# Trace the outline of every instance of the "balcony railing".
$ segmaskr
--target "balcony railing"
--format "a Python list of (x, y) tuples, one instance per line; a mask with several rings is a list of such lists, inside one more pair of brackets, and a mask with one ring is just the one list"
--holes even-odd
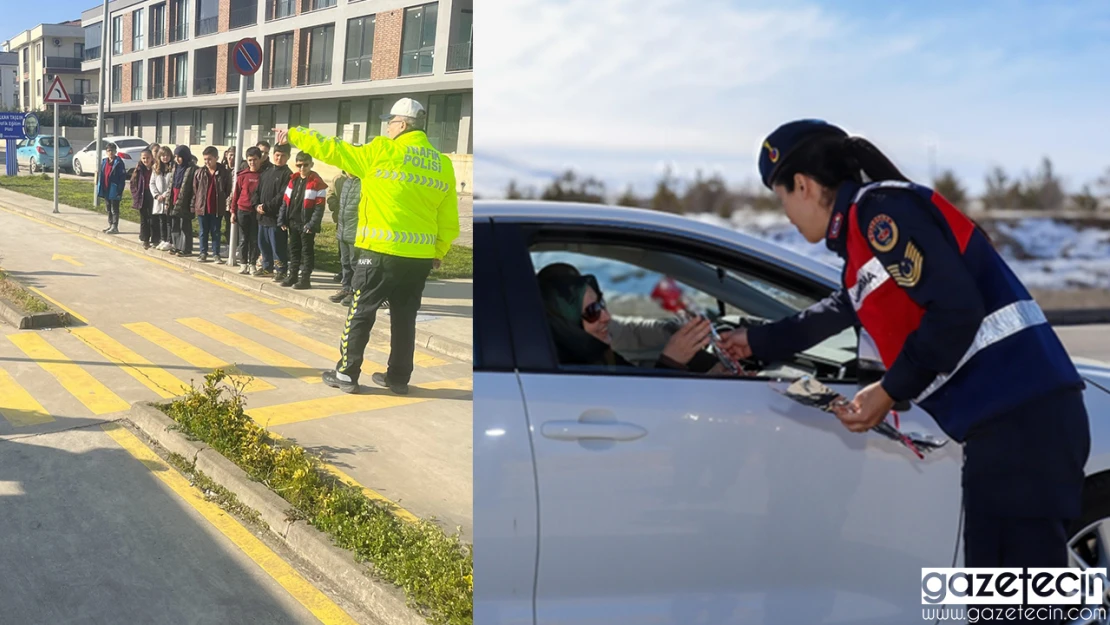
[(152, 88), (149, 99), (155, 100), (156, 99), (165, 99), (165, 82), (153, 82)]
[(169, 97), (173, 98), (182, 97), (187, 97), (187, 90), (185, 81), (181, 81), (173, 84), (173, 88), (169, 96)]
[(401, 61), (400, 75), (405, 76), (429, 74), (433, 73), (434, 52), (430, 49), (407, 52), (402, 52)]
[(170, 42), (171, 43), (187, 40), (188, 24), (184, 22), (172, 26), (169, 30)]
[(143, 100), (144, 91), (141, 85), (132, 88), (131, 101), (139, 101)]
[(452, 71), (473, 70), (473, 49), (472, 42), (450, 45), (448, 49), (447, 67), (447, 71)]
[(114, 103), (118, 103), (122, 101), (122, 91), (117, 90), (113, 89), (111, 93), (111, 101)]
[(311, 63), (306, 69), (306, 85), (311, 85), (326, 84), (331, 82), (331, 63)]
[(150, 45), (153, 47), (164, 45), (166, 42), (166, 34), (165, 29), (161, 28), (155, 28), (151, 34), (151, 41)]
[(219, 20), (218, 16), (216, 16), (198, 20), (197, 25), (197, 36), (200, 37), (218, 32), (218, 28)]
[(65, 69), (80, 70), (82, 61), (80, 58), (66, 57), (48, 56), (46, 59), (46, 69)]
[(98, 104), (99, 97), (99, 93), (73, 93), (71, 99), (75, 104), (90, 105), (94, 105)]
[(338, 0), (309, 0), (308, 5), (308, 11), (317, 10), (336, 6)]
[(201, 95), (214, 94), (216, 90), (216, 80), (215, 76), (206, 76), (202, 77), (194, 77), (194, 95)]
[(90, 47), (85, 49), (84, 54), (84, 60), (95, 60), (100, 58), (101, 46), (96, 46), (94, 47)]
[(256, 24), (257, 22), (258, 9), (257, 2), (235, 8), (230, 11), (230, 28), (233, 29)]

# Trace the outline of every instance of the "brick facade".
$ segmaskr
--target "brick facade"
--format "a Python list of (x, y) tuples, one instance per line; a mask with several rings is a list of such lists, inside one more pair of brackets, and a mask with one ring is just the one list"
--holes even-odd
[(229, 58), (231, 49), (235, 44), (232, 43), (228, 44), (217, 46), (216, 70), (216, 94), (225, 94), (227, 91), (227, 86), (229, 67)]
[(123, 54), (127, 54), (133, 52), (133, 13), (129, 10), (122, 13), (123, 49)]
[(122, 64), (122, 102), (126, 103), (131, 101), (131, 73), (131, 64), (130, 62)]
[[(230, 31), (230, 22), (231, 0), (219, 0), (219, 13), (218, 32), (222, 33)], [(217, 93), (221, 93), (221, 91), (217, 91)]]
[(371, 80), (378, 80), (395, 78), (399, 77), (404, 10), (396, 10), (376, 13), (374, 32), (373, 61), (371, 71)]
[(302, 45), (303, 40), (307, 37), (304, 30), (295, 30), (293, 33), (293, 44), (291, 76), (291, 86), (294, 87), (300, 86), (301, 69), (303, 65), (302, 52), (307, 46)]

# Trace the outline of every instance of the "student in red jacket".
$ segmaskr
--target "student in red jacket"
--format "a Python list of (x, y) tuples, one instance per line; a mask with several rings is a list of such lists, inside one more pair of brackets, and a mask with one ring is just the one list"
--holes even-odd
[(250, 147), (246, 152), (247, 168), (238, 172), (235, 191), (231, 209), (231, 222), (239, 226), (238, 256), (242, 265), (241, 274), (245, 275), (250, 274), (259, 275), (263, 269), (257, 263), (259, 254), (258, 239), (258, 219), (252, 197), (259, 187), (260, 179), (261, 151), (256, 147)]
[(290, 178), (281, 210), (279, 214), (279, 225), (289, 233), (289, 263), (288, 274), (281, 286), (292, 287), (299, 290), (311, 288), (310, 280), (314, 265), (314, 243), (315, 233), (320, 233), (328, 186), (316, 172), (312, 171), (313, 159), (307, 152), (299, 152), (296, 158), (297, 169)]

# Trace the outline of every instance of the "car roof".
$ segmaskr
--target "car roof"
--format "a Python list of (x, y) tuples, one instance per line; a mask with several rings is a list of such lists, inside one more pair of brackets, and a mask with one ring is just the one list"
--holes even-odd
[(776, 244), (742, 232), (674, 214), (638, 208), (586, 203), (540, 201), (536, 200), (474, 200), (474, 218), (488, 218), (504, 221), (526, 221), (550, 223), (569, 223), (587, 225), (612, 225), (644, 228), (681, 234), (693, 237), (714, 240), (727, 245), (739, 246), (779, 266), (792, 266), (796, 269), (824, 279), (832, 284), (839, 284), (839, 269)]

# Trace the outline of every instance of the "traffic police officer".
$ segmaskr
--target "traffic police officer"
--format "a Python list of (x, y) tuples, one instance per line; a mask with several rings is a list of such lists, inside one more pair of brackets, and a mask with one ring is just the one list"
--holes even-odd
[[(352, 279), (353, 296), (335, 370), (323, 373), (324, 382), (347, 393), (358, 393), (363, 354), (380, 305), (388, 299), (390, 310), (391, 349), (386, 373), (373, 373), (372, 381), (398, 394), (406, 394), (413, 369), (416, 318), (426, 281), (432, 269), (438, 267), (460, 231), (455, 177), (452, 161), (434, 148), (423, 129), (426, 117), (423, 107), (414, 99), (401, 98), (381, 120), (388, 121), (388, 137), (379, 136), (361, 147), (300, 127), (288, 130), (288, 141), (318, 160), (351, 173), (362, 181), (355, 246), (361, 251)], [(277, 143), (284, 143), (285, 132), (277, 131)]]
[(788, 218), (810, 243), (824, 242), (844, 260), (842, 287), (830, 297), (790, 318), (732, 333), (725, 342), (732, 355), (771, 361), (784, 359), (850, 327), (862, 327), (873, 340), (887, 369), (881, 380), (863, 388), (837, 416), (852, 432), (864, 432), (881, 422), (897, 402), (911, 401), (930, 414), (949, 436), (964, 445), (963, 488), (965, 511), (965, 565), (975, 567), (1067, 567), (1067, 523), (1080, 515), (1084, 470), (1090, 447), (1088, 419), (1081, 392), (1085, 384), (1038, 306), (977, 225), (936, 192), (911, 182), (872, 144), (820, 120), (800, 120), (778, 127), (761, 146), (759, 164), (762, 182), (780, 198)]

